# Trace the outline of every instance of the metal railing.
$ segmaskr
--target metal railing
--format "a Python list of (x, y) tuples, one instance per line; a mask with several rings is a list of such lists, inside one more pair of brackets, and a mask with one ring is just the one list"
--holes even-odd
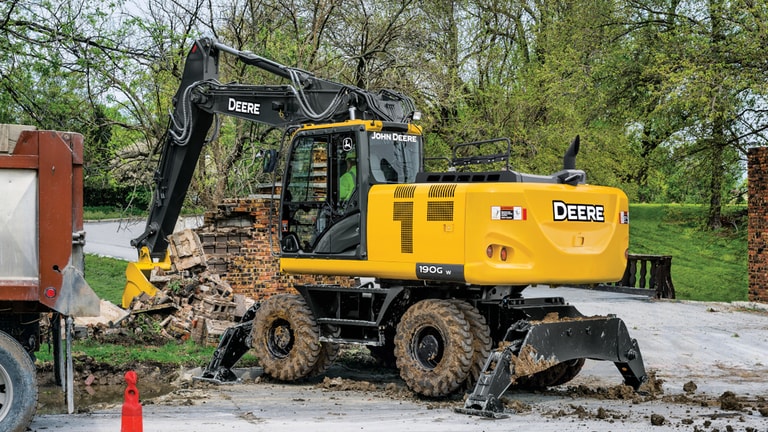
[(657, 298), (675, 299), (675, 291), (671, 276), (671, 264), (672, 256), (660, 255), (630, 254), (624, 274), (621, 281), (591, 285), (579, 286), (582, 288), (613, 292), (641, 295)]

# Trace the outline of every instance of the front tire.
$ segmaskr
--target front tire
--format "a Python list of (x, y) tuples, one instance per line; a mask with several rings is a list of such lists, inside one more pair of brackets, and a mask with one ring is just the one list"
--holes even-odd
[(314, 371), (321, 353), (321, 344), (319, 340), (319, 328), (309, 308), (302, 297), (298, 295), (280, 294), (271, 297), (263, 303), (256, 313), (252, 333), (252, 346), (265, 373), (278, 380), (289, 381), (300, 379), (308, 376)]
[(15, 432), (25, 432), (35, 413), (37, 405), (38, 393), (36, 378), (36, 370), (30, 356), (16, 340), (7, 334), (0, 331), (0, 430)]
[(431, 397), (440, 397), (448, 395), (460, 388), (468, 377), (474, 350), (471, 344), (472, 338), (469, 325), (460, 310), (448, 300), (428, 299), (414, 304), (403, 315), (397, 329), (395, 340), (395, 354), (401, 377), (411, 390), (419, 394)]

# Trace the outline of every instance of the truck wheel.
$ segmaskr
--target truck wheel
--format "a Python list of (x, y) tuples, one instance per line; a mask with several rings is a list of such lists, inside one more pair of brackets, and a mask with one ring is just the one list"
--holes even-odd
[(252, 333), (252, 346), (265, 373), (279, 380), (288, 381), (299, 379), (308, 376), (316, 366), (321, 350), (321, 344), (319, 340), (319, 329), (311, 311), (301, 296), (297, 295), (282, 294), (273, 296), (264, 302), (256, 313)]
[(473, 352), (468, 378), (465, 387), (470, 388), (475, 384), (483, 368), (485, 362), (488, 358), (490, 354), (492, 346), (492, 340), (489, 327), (484, 316), (476, 308), (466, 301), (456, 299), (451, 301), (464, 315), (465, 319), (469, 325), (472, 338), (471, 344)]
[(314, 367), (307, 376), (311, 377), (320, 375), (327, 371), (334, 362), (338, 355), (340, 350), (340, 345), (336, 343), (322, 342), (319, 354), (318, 359)]
[(448, 300), (428, 299), (414, 304), (404, 313), (398, 326), (395, 341), (395, 354), (401, 377), (411, 390), (419, 394), (432, 397), (440, 397), (448, 395), (458, 389), (468, 377), (473, 353), (471, 331), (463, 313)]
[(38, 392), (36, 378), (36, 370), (30, 356), (18, 342), (6, 333), (0, 331), (0, 429), (12, 432), (24, 432), (34, 416), (37, 406)]

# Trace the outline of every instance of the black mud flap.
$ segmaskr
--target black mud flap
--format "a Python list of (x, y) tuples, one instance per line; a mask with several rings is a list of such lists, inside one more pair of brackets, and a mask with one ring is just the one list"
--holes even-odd
[(647, 376), (637, 341), (631, 338), (623, 321), (615, 317), (581, 317), (547, 321), (519, 321), (508, 330), (501, 348), (492, 352), (485, 364), (474, 389), (465, 402), (464, 408), (454, 410), (461, 413), (495, 418), (504, 417), (508, 413), (500, 399), (504, 392), (519, 378), (541, 372), (559, 363), (582, 358), (610, 361), (614, 362), (624, 379), (624, 383), (632, 387), (636, 390), (647, 380)]
[(194, 379), (211, 382), (218, 384), (236, 383), (239, 379), (232, 370), (234, 366), (251, 347), (251, 334), (255, 315), (261, 304), (256, 302), (244, 315), (239, 324), (228, 328), (224, 332), (208, 366), (204, 369), (201, 376), (194, 377)]

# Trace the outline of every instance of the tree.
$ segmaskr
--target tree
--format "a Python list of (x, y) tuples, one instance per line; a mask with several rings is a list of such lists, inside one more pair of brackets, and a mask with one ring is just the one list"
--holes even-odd
[[(766, 125), (765, 76), (765, 55), (755, 44), (765, 40), (765, 7), (751, 2), (726, 2), (717, 0), (688, 3), (657, 1), (629, 1), (630, 21), (626, 24), (629, 36), (640, 42), (647, 41), (654, 34), (654, 43), (637, 45), (637, 54), (654, 60), (645, 67), (644, 76), (651, 77), (641, 95), (643, 111), (637, 113), (637, 124), (641, 125), (642, 148), (641, 157), (645, 158), (659, 146), (670, 146), (683, 162), (692, 157), (703, 170), (690, 174), (707, 176), (708, 225), (713, 228), (719, 227), (723, 195), (737, 179), (729, 175), (749, 142), (764, 142), (762, 135)], [(647, 178), (647, 171), (639, 173), (641, 182)]]

